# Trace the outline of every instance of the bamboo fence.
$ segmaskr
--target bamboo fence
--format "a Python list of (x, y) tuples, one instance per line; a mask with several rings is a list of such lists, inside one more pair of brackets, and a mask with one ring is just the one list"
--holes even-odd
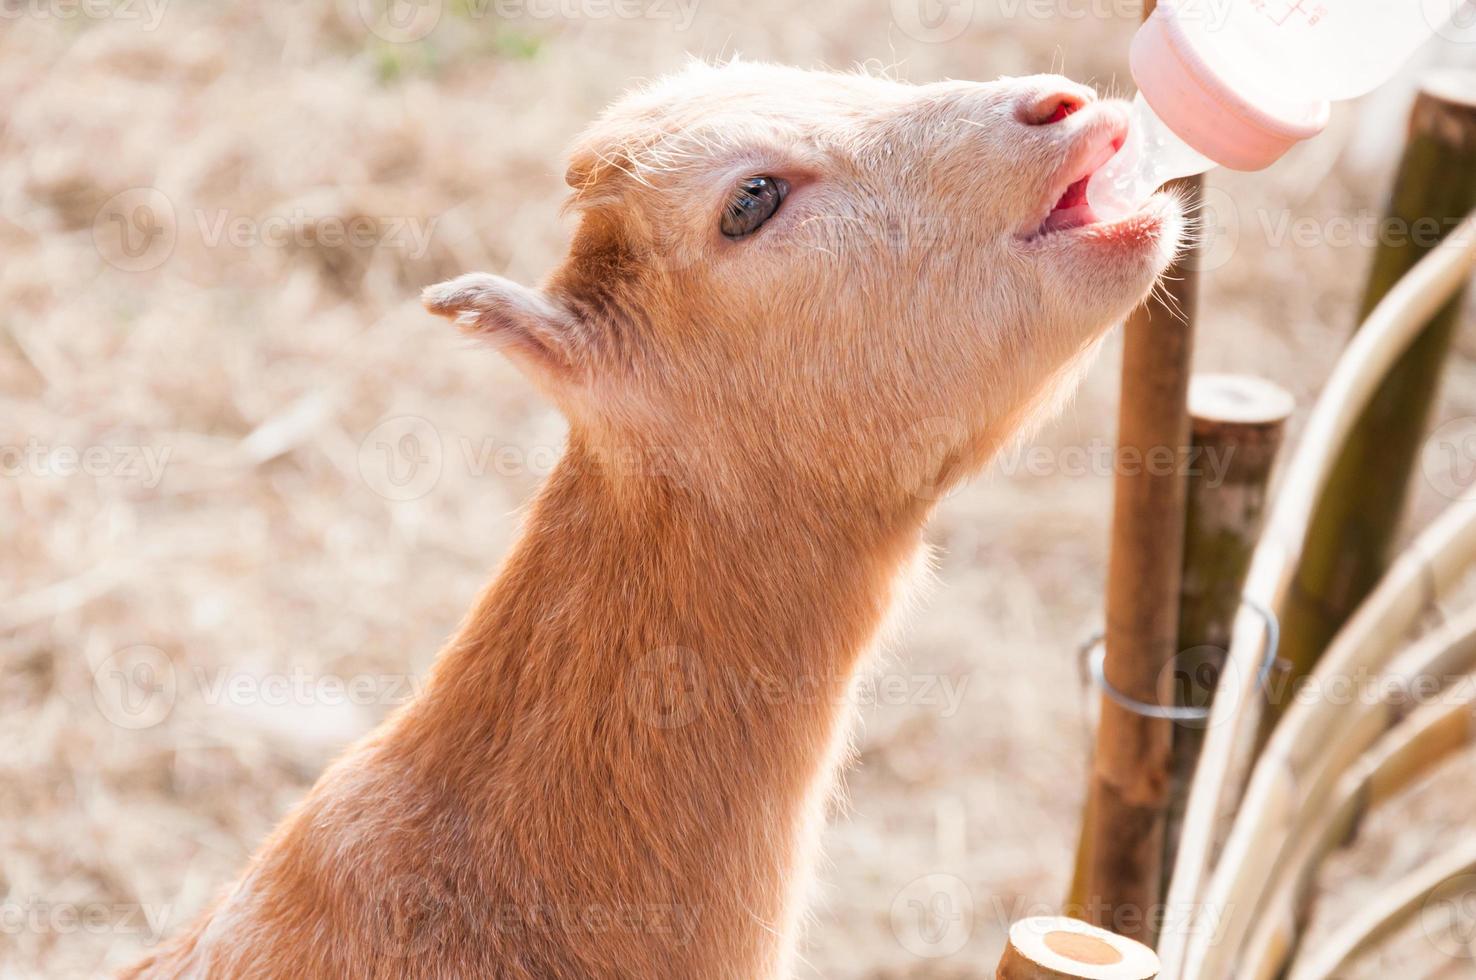
[[(1316, 498), (1325, 485), (1343, 441), (1387, 373), (1428, 322), (1476, 269), (1476, 218), (1470, 217), (1401, 279), (1369, 315), (1334, 370), (1308, 420), (1298, 451), (1293, 455), (1254, 556), (1244, 592), (1249, 600), (1273, 611), (1283, 608), (1291, 578), (1306, 542)], [(1185, 925), (1163, 936), (1159, 951), (1169, 976), (1190, 976), (1190, 947), (1203, 948), (1208, 916), (1200, 902), (1222, 810), (1233, 787), (1231, 775), (1258, 716), (1258, 671), (1266, 655), (1267, 623), (1245, 610), (1241, 611), (1188, 805), (1168, 900), (1168, 908), (1191, 912)], [(1418, 569), (1419, 584), (1403, 596), (1398, 612), (1412, 619), (1429, 593), (1425, 585), (1444, 587), (1465, 561), (1439, 559)]]
[(1282, 975), (1287, 963), (1297, 954), (1301, 929), (1312, 907), (1314, 877), (1319, 863), (1335, 849), (1353, 839), (1367, 814), (1396, 796), (1456, 754), (1476, 743), (1476, 690), (1468, 681), (1435, 702), (1422, 706), (1399, 722), (1341, 779), (1329, 803), (1309, 815), (1288, 843), (1271, 887), (1259, 903), (1258, 921), (1239, 959), (1238, 974), (1248, 980), (1268, 980)]
[[(1318, 497), (1307, 539), (1282, 615), (1282, 658), (1289, 664), (1289, 681), (1305, 675), (1384, 572), (1403, 513), (1411, 474), (1425, 433), (1459, 313), (1463, 289), (1452, 293), (1384, 378), (1378, 391), (1357, 418)], [(1476, 86), (1470, 73), (1443, 72), (1426, 76), (1413, 106), (1405, 148), (1381, 225), (1382, 232), (1358, 317), (1365, 317), (1415, 264), (1476, 205)], [(1284, 706), (1272, 700), (1262, 735), (1263, 742)]]

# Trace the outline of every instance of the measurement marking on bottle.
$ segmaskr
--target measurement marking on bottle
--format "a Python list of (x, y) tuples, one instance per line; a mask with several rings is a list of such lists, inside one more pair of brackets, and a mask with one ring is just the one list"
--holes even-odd
[(1251, 0), (1251, 6), (1278, 26), (1283, 26), (1295, 17), (1304, 20), (1308, 26), (1315, 26), (1327, 13), (1326, 7), (1320, 3), (1311, 3), (1306, 0)]

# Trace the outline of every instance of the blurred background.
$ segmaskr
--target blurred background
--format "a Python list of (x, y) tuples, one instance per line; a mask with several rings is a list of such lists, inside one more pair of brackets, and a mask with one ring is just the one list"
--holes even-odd
[[(1135, 0), (749, 0), (309, 0), (263, 5), (194, 0), (0, 0), (0, 815), (0, 977), (87, 976), (123, 963), (189, 919), (222, 886), (340, 748), (405, 699), (516, 533), (519, 507), (557, 459), (563, 424), (512, 368), (419, 310), (421, 286), (472, 269), (537, 281), (563, 252), (563, 150), (582, 126), (626, 88), (698, 58), (746, 57), (845, 70), (859, 66), (917, 82), (1058, 70), (1116, 95), (1130, 92), (1124, 57), (1139, 9)], [(934, 595), (878, 669), (883, 681), (864, 688), (858, 762), (832, 820), (802, 976), (990, 978), (1010, 920), (1053, 909), (1066, 889), (1088, 759), (1091, 701), (1080, 684), (1075, 649), (1101, 622), (1117, 374), (1115, 339), (1065, 416), (943, 504), (929, 535), (940, 551)], [(1452, 34), (1427, 46), (1400, 80), (1337, 113), (1330, 131), (1262, 174), (1212, 174), (1198, 367), (1264, 374), (1297, 395), (1300, 421), (1347, 337), (1420, 67), (1476, 64), (1476, 37)], [(1355, 850), (1331, 863), (1318, 920), (1334, 921), (1469, 820), (1476, 795), (1422, 790), (1379, 814)], [(1435, 422), (1476, 415), (1476, 332), (1462, 331)], [(1415, 524), (1447, 501), (1417, 474)], [(1386, 956), (1367, 976), (1412, 975)], [(947, 903), (930, 927), (917, 914), (930, 901)], [(1476, 786), (1476, 764), (1443, 782)], [(1387, 954), (1418, 956), (1418, 939)]]

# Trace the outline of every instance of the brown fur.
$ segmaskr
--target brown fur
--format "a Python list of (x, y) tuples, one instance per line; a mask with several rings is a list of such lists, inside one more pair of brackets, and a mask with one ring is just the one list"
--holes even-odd
[[(750, 65), (696, 66), (616, 104), (577, 147), (569, 175), (580, 220), (567, 260), (540, 292), (480, 274), (427, 290), (427, 304), (511, 355), (570, 418), (569, 449), (532, 508), (522, 537), (437, 663), (424, 693), (338, 760), (211, 910), (125, 977), (766, 978), (788, 974), (813, 848), (846, 734), (846, 691), (888, 611), (936, 498), (1062, 397), (1102, 333), (1141, 299), (1171, 256), (1181, 229), (1176, 206), (1163, 199), (1116, 227), (1029, 238), (1086, 156), (1121, 131), (1121, 109), (1097, 104), (1050, 123), (1055, 106), (1092, 103), (1092, 94), (1058, 77), (910, 86), (883, 79)], [(720, 236), (717, 216), (738, 177), (783, 176), (792, 191), (773, 219), (744, 241)]]

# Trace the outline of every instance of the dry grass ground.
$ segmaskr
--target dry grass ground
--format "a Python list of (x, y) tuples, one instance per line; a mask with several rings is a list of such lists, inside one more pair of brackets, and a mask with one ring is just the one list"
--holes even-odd
[[(158, 928), (175, 929), (219, 888), (334, 754), (406, 695), (514, 535), (518, 509), (558, 450), (561, 423), (504, 362), (463, 345), (413, 301), (420, 285), (476, 268), (535, 280), (561, 251), (562, 145), (623, 87), (698, 57), (733, 55), (843, 68), (863, 62), (918, 81), (1058, 69), (1112, 88), (1132, 26), (1129, 2), (969, 2), (937, 8), (971, 20), (956, 38), (930, 42), (905, 0), (798, 5), (770, 0), (563, 4), (444, 2), (427, 36), (410, 42), (348, 1), (256, 5), (160, 0), (87, 6), (60, 0), (0, 1), (0, 518), (0, 977), (85, 976), (130, 959)], [(1034, 442), (1044, 454), (1014, 457), (946, 502), (933, 529), (940, 585), (887, 660), (865, 717), (847, 803), (836, 815), (805, 957), (809, 977), (991, 977), (1008, 920), (1063, 896), (1087, 759), (1089, 723), (1072, 651), (1099, 622), (1111, 478), (1097, 451), (1112, 439), (1116, 366), (1110, 348), (1072, 409)], [(1346, 335), (1368, 247), (1335, 219), (1375, 214), (1398, 144), (1409, 87), (1401, 84), (1339, 116), (1333, 131), (1265, 175), (1217, 177), (1215, 236), (1199, 359), (1202, 368), (1263, 372), (1309, 403)], [(1365, 844), (1333, 868), (1332, 918), (1468, 823), (1476, 794), (1425, 789), (1377, 822)], [(918, 932), (919, 877), (950, 874), (958, 914), (938, 936)], [(1469, 332), (1447, 383), (1441, 419), (1476, 413)], [(1421, 483), (1418, 514), (1428, 517), (1440, 499)], [(1432, 946), (1413, 936), (1398, 955), (1418, 958)]]

